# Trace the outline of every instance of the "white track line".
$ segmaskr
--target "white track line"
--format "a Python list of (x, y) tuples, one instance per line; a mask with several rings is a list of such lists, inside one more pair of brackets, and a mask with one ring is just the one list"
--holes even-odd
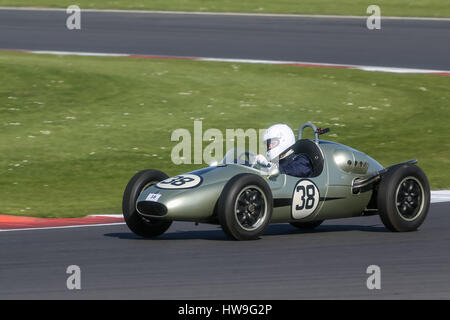
[(31, 228), (11, 229), (0, 229), (0, 232), (4, 232), (21, 231), (43, 230), (60, 229), (76, 228), (89, 227), (109, 226), (116, 225), (123, 225), (126, 223), (124, 222), (119, 222), (117, 223), (95, 224), (87, 225), (78, 225), (66, 226), (46, 227)]
[(362, 65), (344, 64), (324, 63), (316, 62), (294, 61), (286, 61), (266, 60), (244, 59), (213, 58), (203, 58), (195, 58), (195, 60), (205, 61), (222, 62), (244, 63), (267, 64), (292, 65), (316, 66), (325, 67), (338, 67), (368, 71), (388, 72), (395, 73), (450, 73), (450, 70), (436, 70), (428, 69), (406, 68), (393, 67), (373, 66)]
[(86, 56), (90, 56), (109, 57), (129, 57), (130, 55), (131, 54), (110, 53), (104, 53), (88, 52), (66, 51), (60, 51), (40, 50), (10, 50), (13, 51), (17, 51), (30, 53), (37, 54), (61, 55), (65, 55)]
[(442, 70), (424, 69), (391, 67), (345, 64), (324, 63), (318, 62), (294, 61), (269, 60), (253, 59), (243, 59), (223, 58), (201, 57), (166, 56), (159, 55), (111, 53), (88, 52), (66, 51), (34, 50), (0, 50), (1, 51), (8, 52), (13, 51), (30, 53), (35, 54), (64, 55), (86, 56), (103, 57), (133, 57), (155, 59), (166, 59), (199, 61), (212, 62), (244, 63), (257, 64), (284, 65), (319, 67), (325, 67), (355, 69), (365, 71), (387, 72), (394, 73), (435, 74), (439, 74), (450, 75), (450, 70)]
[[(82, 12), (105, 13), (122, 13), (145, 14), (182, 15), (200, 15), (223, 16), (238, 16), (261, 17), (298, 18), (330, 19), (367, 19), (369, 16), (339, 15), (328, 15), (300, 14), (254, 13), (226, 12), (181, 11), (168, 11), (146, 10), (130, 10), (108, 9), (87, 9), (81, 8)], [(29, 11), (47, 11), (66, 12), (66, 8), (48, 8), (26, 7), (0, 7), (0, 10)], [(450, 18), (419, 17), (382, 16), (382, 19), (395, 20), (413, 20), (436, 21), (450, 21)]]
[(450, 202), (450, 190), (441, 190), (439, 191), (431, 191), (431, 201), (432, 203), (445, 202)]
[(97, 214), (93, 215), (89, 215), (87, 216), (94, 217), (106, 217), (119, 218), (123, 218), (123, 214)]

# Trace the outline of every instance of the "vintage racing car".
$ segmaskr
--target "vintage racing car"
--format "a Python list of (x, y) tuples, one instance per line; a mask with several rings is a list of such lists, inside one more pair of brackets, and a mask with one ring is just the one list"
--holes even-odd
[[(305, 178), (298, 178), (280, 173), (276, 165), (266, 169), (254, 163), (255, 154), (235, 149), (230, 150), (222, 161), (215, 165), (170, 178), (163, 172), (156, 170), (144, 170), (137, 173), (130, 181), (125, 190), (123, 200), (123, 214), (127, 225), (134, 233), (143, 237), (153, 237), (163, 234), (170, 226), (173, 221), (190, 221), (220, 224), (225, 233), (233, 239), (244, 240), (256, 239), (262, 235), (270, 223), (289, 223), (298, 228), (312, 229), (320, 225), (324, 220), (378, 214), (386, 227), (391, 230), (401, 232), (416, 230), (423, 222), (429, 209), (430, 201), (430, 188), (426, 175), (416, 164), (418, 160), (412, 160), (390, 166), (385, 168), (369, 156), (345, 145), (319, 139), (319, 135), (329, 131), (320, 129), (310, 123), (305, 123), (299, 128), (297, 141), (293, 147), (294, 152), (305, 154), (310, 158), (313, 168), (312, 176)], [(315, 139), (302, 139), (303, 130), (307, 127), (313, 128), (315, 135)]]

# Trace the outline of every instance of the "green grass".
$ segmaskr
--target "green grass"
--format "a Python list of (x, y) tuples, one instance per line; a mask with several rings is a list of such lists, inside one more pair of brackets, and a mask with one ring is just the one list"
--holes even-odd
[(174, 165), (170, 159), (171, 148), (178, 142), (170, 142), (171, 132), (177, 128), (192, 129), (194, 119), (203, 119), (203, 129), (218, 128), (224, 133), (226, 128), (266, 128), (274, 123), (286, 123), (295, 129), (303, 122), (310, 121), (332, 129), (327, 139), (344, 143), (367, 153), (386, 166), (416, 157), (429, 177), (433, 189), (450, 188), (450, 130), (448, 126), (450, 115), (450, 77), (433, 75), (410, 75), (323, 68), (164, 60), (37, 55), (21, 53), (0, 53), (0, 214), (8, 214), (52, 217), (121, 212), (121, 197), (126, 184), (134, 173), (144, 168), (158, 168), (172, 175), (196, 169), (202, 165)]
[(366, 14), (366, 10), (369, 5), (375, 4), (380, 6), (382, 15), (389, 16), (405, 16), (450, 17), (450, 6), (447, 0), (424, 0), (420, 1), (406, 0), (380, 0), (376, 1), (368, 0), (299, 0), (249, 0), (245, 1), (239, 0), (151, 0), (144, 1), (140, 0), (80, 0), (76, 1), (70, 0), (0, 0), (0, 6), (58, 7), (64, 8), (77, 3), (81, 8), (112, 9), (164, 10), (181, 11), (204, 11), (227, 12), (272, 13), (317, 14), (356, 15), (362, 16)]

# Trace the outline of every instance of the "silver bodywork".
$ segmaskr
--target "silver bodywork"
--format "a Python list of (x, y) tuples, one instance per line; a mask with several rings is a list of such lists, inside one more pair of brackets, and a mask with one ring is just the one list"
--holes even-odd
[[(273, 200), (273, 212), (271, 222), (276, 222), (311, 221), (360, 216), (365, 212), (372, 198), (373, 190), (370, 179), (374, 179), (384, 168), (375, 160), (363, 153), (341, 144), (327, 141), (319, 140), (317, 134), (315, 140), (308, 140), (317, 146), (323, 159), (323, 169), (317, 176), (308, 178), (299, 178), (282, 174), (271, 177), (258, 169), (238, 164), (222, 164), (194, 171), (165, 180), (144, 190), (137, 200), (137, 211), (144, 216), (152, 218), (186, 221), (215, 222), (215, 207), (225, 185), (235, 175), (243, 173), (250, 173), (262, 176), (267, 182), (272, 192)], [(304, 126), (314, 127), (310, 124), (306, 124), (300, 128), (299, 139)], [(161, 209), (154, 213), (152, 208), (157, 207)], [(361, 188), (354, 188), (359, 181)], [(305, 209), (305, 203), (307, 208), (309, 203), (310, 209)]]

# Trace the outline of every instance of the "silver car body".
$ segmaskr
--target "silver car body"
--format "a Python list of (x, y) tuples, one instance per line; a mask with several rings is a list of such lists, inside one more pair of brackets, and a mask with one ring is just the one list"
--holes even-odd
[(138, 198), (136, 204), (138, 212), (145, 217), (178, 221), (217, 222), (216, 215), (216, 204), (226, 183), (234, 176), (243, 173), (249, 173), (262, 176), (267, 182), (272, 192), (273, 200), (273, 206), (272, 223), (300, 221), (304, 222), (359, 216), (369, 213), (373, 190), (372, 186), (385, 169), (376, 161), (364, 153), (338, 143), (320, 140), (317, 133), (315, 139), (301, 139), (302, 130), (306, 127), (310, 127), (317, 131), (314, 125), (306, 123), (299, 130), (299, 139), (297, 143), (301, 148), (306, 146), (307, 151), (312, 150), (312, 154), (307, 154), (322, 167), (314, 177), (300, 178), (282, 174), (271, 174), (266, 171), (237, 163), (223, 163), (176, 176), (152, 185), (143, 191)]

